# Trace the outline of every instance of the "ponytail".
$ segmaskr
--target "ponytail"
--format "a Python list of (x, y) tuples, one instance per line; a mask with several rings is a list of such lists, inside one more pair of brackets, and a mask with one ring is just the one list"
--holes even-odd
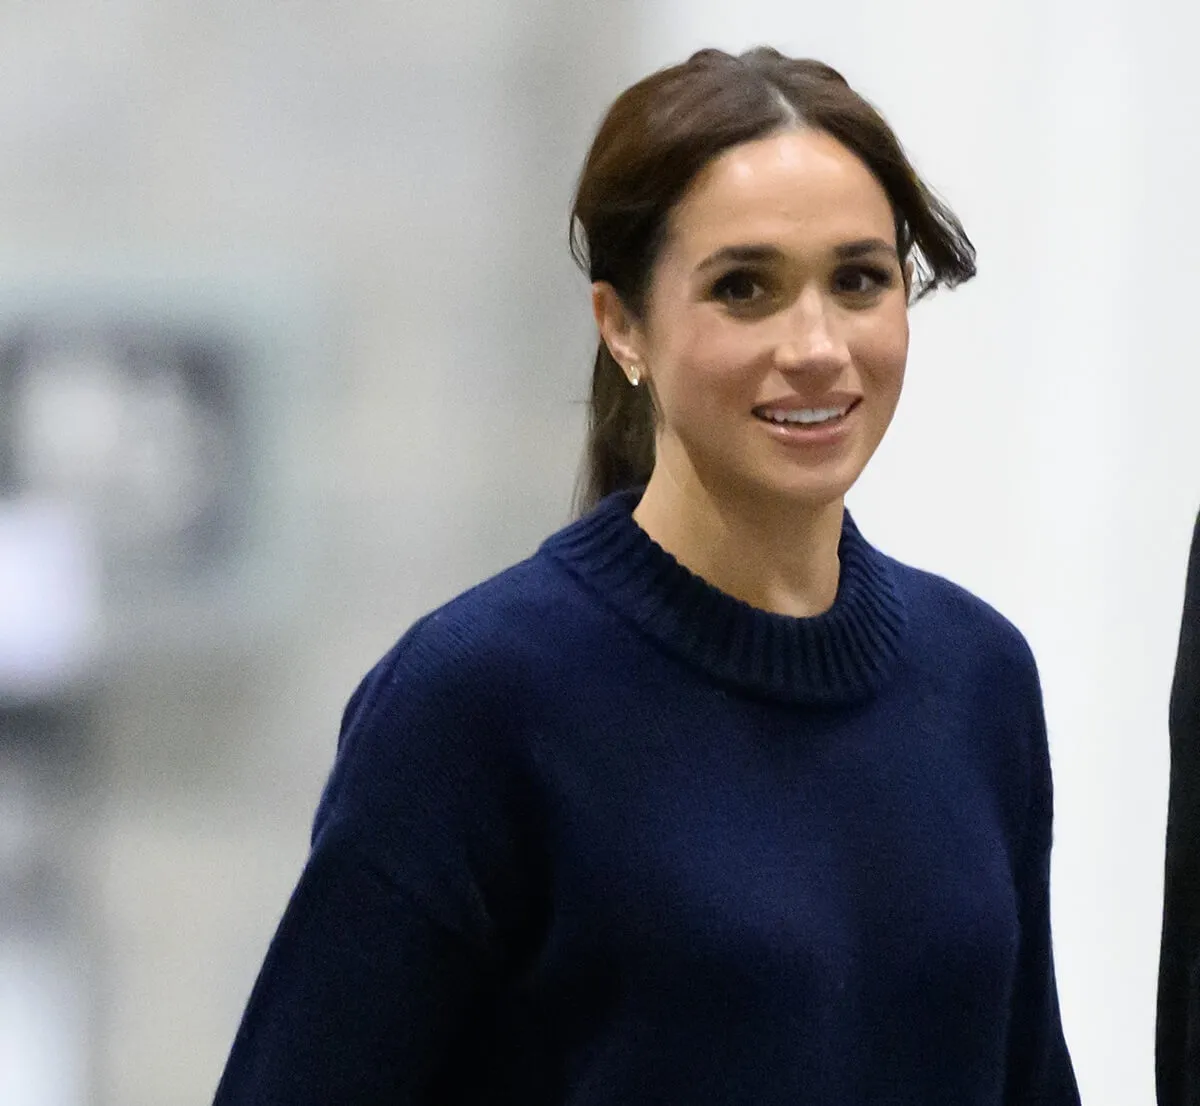
[(597, 351), (593, 372), (584, 460), (576, 494), (576, 513), (585, 514), (611, 493), (643, 486), (648, 482), (654, 464), (655, 450), (655, 419), (648, 381), (638, 388), (630, 384), (605, 344), (601, 342)]

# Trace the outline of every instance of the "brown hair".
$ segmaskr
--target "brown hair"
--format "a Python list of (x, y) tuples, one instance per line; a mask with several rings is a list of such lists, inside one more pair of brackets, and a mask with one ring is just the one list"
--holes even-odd
[[(665, 237), (669, 215), (700, 171), (727, 148), (797, 126), (810, 127), (832, 136), (857, 155), (876, 176), (889, 198), (895, 215), (897, 247), (902, 262), (914, 261), (913, 302), (940, 286), (953, 287), (975, 275), (975, 251), (956, 217), (919, 178), (889, 125), (833, 68), (814, 60), (790, 58), (762, 46), (738, 57), (713, 49), (700, 51), (683, 63), (656, 72), (628, 88), (608, 110), (585, 161), (571, 213), (570, 251), (591, 281), (609, 282), (634, 316), (643, 315), (652, 270)], [(654, 463), (655, 416), (649, 388), (632, 388), (601, 340), (594, 365), (585, 458), (577, 494), (577, 509), (585, 512), (610, 493), (647, 483)]]

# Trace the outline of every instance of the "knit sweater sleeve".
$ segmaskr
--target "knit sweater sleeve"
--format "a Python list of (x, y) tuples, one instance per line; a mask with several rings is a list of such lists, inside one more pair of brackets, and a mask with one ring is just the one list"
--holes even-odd
[(359, 687), (347, 708), (334, 767), (317, 812), (310, 855), (264, 960), (218, 1090), (214, 1106), (417, 1105), (442, 1099), (444, 1080), (471, 1039), (472, 1025), (499, 977), (519, 919), (522, 886), (529, 869), (518, 860), (522, 839), (518, 769), (503, 735), (511, 715), (494, 664), (482, 662), (435, 627), (419, 624)]
[(1029, 679), (1027, 703), (1027, 753), (1030, 769), (1023, 842), (1017, 855), (1016, 882), (1020, 929), (1017, 973), (1010, 1018), (1009, 1059), (1005, 1106), (1079, 1106), (1080, 1098), (1061, 1023), (1051, 933), (1050, 878), (1053, 812), (1053, 789), (1041, 690), (1031, 655), (1027, 660)]

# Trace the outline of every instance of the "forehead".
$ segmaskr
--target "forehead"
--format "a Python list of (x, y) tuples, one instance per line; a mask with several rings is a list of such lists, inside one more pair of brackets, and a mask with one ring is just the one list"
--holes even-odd
[(886, 192), (863, 162), (834, 138), (814, 130), (794, 130), (731, 147), (705, 168), (671, 214), (668, 250), (680, 260), (694, 264), (716, 249), (735, 244), (773, 244), (786, 251), (825, 251), (845, 241), (876, 237), (895, 242), (894, 216)]

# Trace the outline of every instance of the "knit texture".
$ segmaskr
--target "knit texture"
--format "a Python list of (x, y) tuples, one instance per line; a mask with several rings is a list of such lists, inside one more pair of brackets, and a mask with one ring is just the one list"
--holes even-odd
[(217, 1105), (506, 1104), (537, 1106), (1069, 1106), (1079, 1102), (1058, 1013), (1049, 924), (1050, 772), (1036, 667), (1018, 631), (966, 591), (882, 556), (845, 517), (838, 594), (830, 611), (810, 620), (771, 615), (731, 598), (691, 574), (636, 526), (633, 493), (617, 495), (546, 541), (534, 556), (420, 620), (370, 673), (348, 703), (334, 767), (316, 815), (311, 854), (260, 972), (216, 1098)]

